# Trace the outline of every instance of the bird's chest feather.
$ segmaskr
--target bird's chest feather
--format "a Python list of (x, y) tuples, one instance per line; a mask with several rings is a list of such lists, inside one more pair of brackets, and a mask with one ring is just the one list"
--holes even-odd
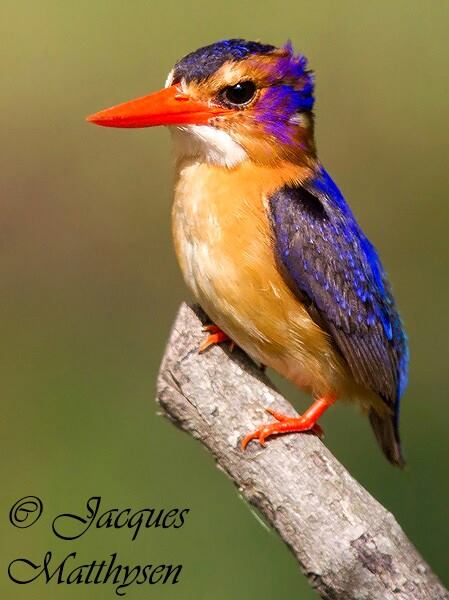
[(209, 166), (193, 164), (183, 167), (177, 184), (173, 212), (173, 232), (177, 253), (186, 282), (192, 291), (207, 309), (214, 307), (213, 312), (230, 310), (241, 311), (248, 296), (257, 292), (264, 277), (264, 273), (272, 256), (270, 235), (263, 197), (258, 186), (250, 185), (240, 174), (223, 172)]
[(266, 359), (267, 354), (282, 354), (286, 347), (303, 346), (309, 335), (321, 335), (305, 310), (294, 296), (276, 266), (270, 225), (266, 208), (267, 197), (287, 180), (298, 179), (302, 174), (289, 170), (240, 167), (230, 170), (192, 163), (183, 165), (179, 171), (173, 208), (173, 234), (178, 258), (187, 284), (211, 319), (230, 335), (234, 341), (255, 357)]

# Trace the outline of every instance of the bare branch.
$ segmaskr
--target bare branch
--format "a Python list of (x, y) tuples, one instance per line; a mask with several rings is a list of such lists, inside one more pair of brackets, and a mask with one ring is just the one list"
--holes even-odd
[(296, 414), (290, 404), (274, 390), (265, 375), (239, 349), (230, 355), (217, 346), (201, 356), (196, 351), (203, 336), (200, 326), (208, 320), (199, 308), (182, 305), (174, 325), (159, 374), (157, 398), (166, 415), (179, 426), (197, 438), (212, 452), (221, 468), (225, 470), (247, 500), (259, 510), (291, 549), (309, 582), (323, 598), (330, 600), (449, 600), (448, 593), (405, 535), (392, 515), (356, 482), (315, 435), (289, 435), (270, 440), (264, 449), (253, 443), (242, 453), (239, 443), (242, 436), (268, 418), (264, 409), (271, 407), (288, 414)]

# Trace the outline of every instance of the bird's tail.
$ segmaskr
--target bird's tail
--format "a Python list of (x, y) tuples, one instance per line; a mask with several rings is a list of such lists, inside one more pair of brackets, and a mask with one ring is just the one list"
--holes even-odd
[(401, 445), (398, 427), (394, 417), (388, 414), (380, 415), (371, 407), (369, 414), (369, 419), (377, 440), (387, 459), (394, 465), (402, 468), (406, 465), (401, 449)]

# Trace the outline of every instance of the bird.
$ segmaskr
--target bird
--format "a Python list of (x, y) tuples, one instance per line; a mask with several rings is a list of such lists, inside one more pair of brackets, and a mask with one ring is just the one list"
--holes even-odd
[(313, 403), (303, 414), (292, 417), (267, 408), (274, 421), (262, 424), (243, 438), (242, 449), (253, 441), (265, 445), (267, 438), (281, 434), (310, 431), (322, 436), (318, 418), (339, 399), (357, 403), (369, 419), (383, 453), (394, 466), (405, 466), (399, 434), (400, 402), (408, 382), (408, 342), (384, 267), (375, 248), (362, 229), (341, 192), (318, 158), (314, 133), (314, 76), (304, 55), (295, 53), (291, 43), (279, 46), (241, 39), (226, 39), (200, 48), (178, 60), (169, 74), (163, 89), (93, 114), (86, 120), (100, 126), (126, 128), (168, 126), (173, 139), (175, 154), (175, 185), (172, 209), (172, 230), (176, 254), (187, 286), (212, 321), (200, 350), (224, 341), (232, 341), (256, 361), (278, 372), (313, 397)]

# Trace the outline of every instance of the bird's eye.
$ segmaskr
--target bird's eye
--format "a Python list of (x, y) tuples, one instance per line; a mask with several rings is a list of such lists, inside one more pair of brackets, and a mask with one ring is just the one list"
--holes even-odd
[(223, 91), (223, 96), (226, 102), (230, 104), (240, 106), (246, 104), (253, 99), (256, 92), (256, 87), (253, 82), (248, 80), (249, 81), (243, 81), (231, 86), (226, 87)]

